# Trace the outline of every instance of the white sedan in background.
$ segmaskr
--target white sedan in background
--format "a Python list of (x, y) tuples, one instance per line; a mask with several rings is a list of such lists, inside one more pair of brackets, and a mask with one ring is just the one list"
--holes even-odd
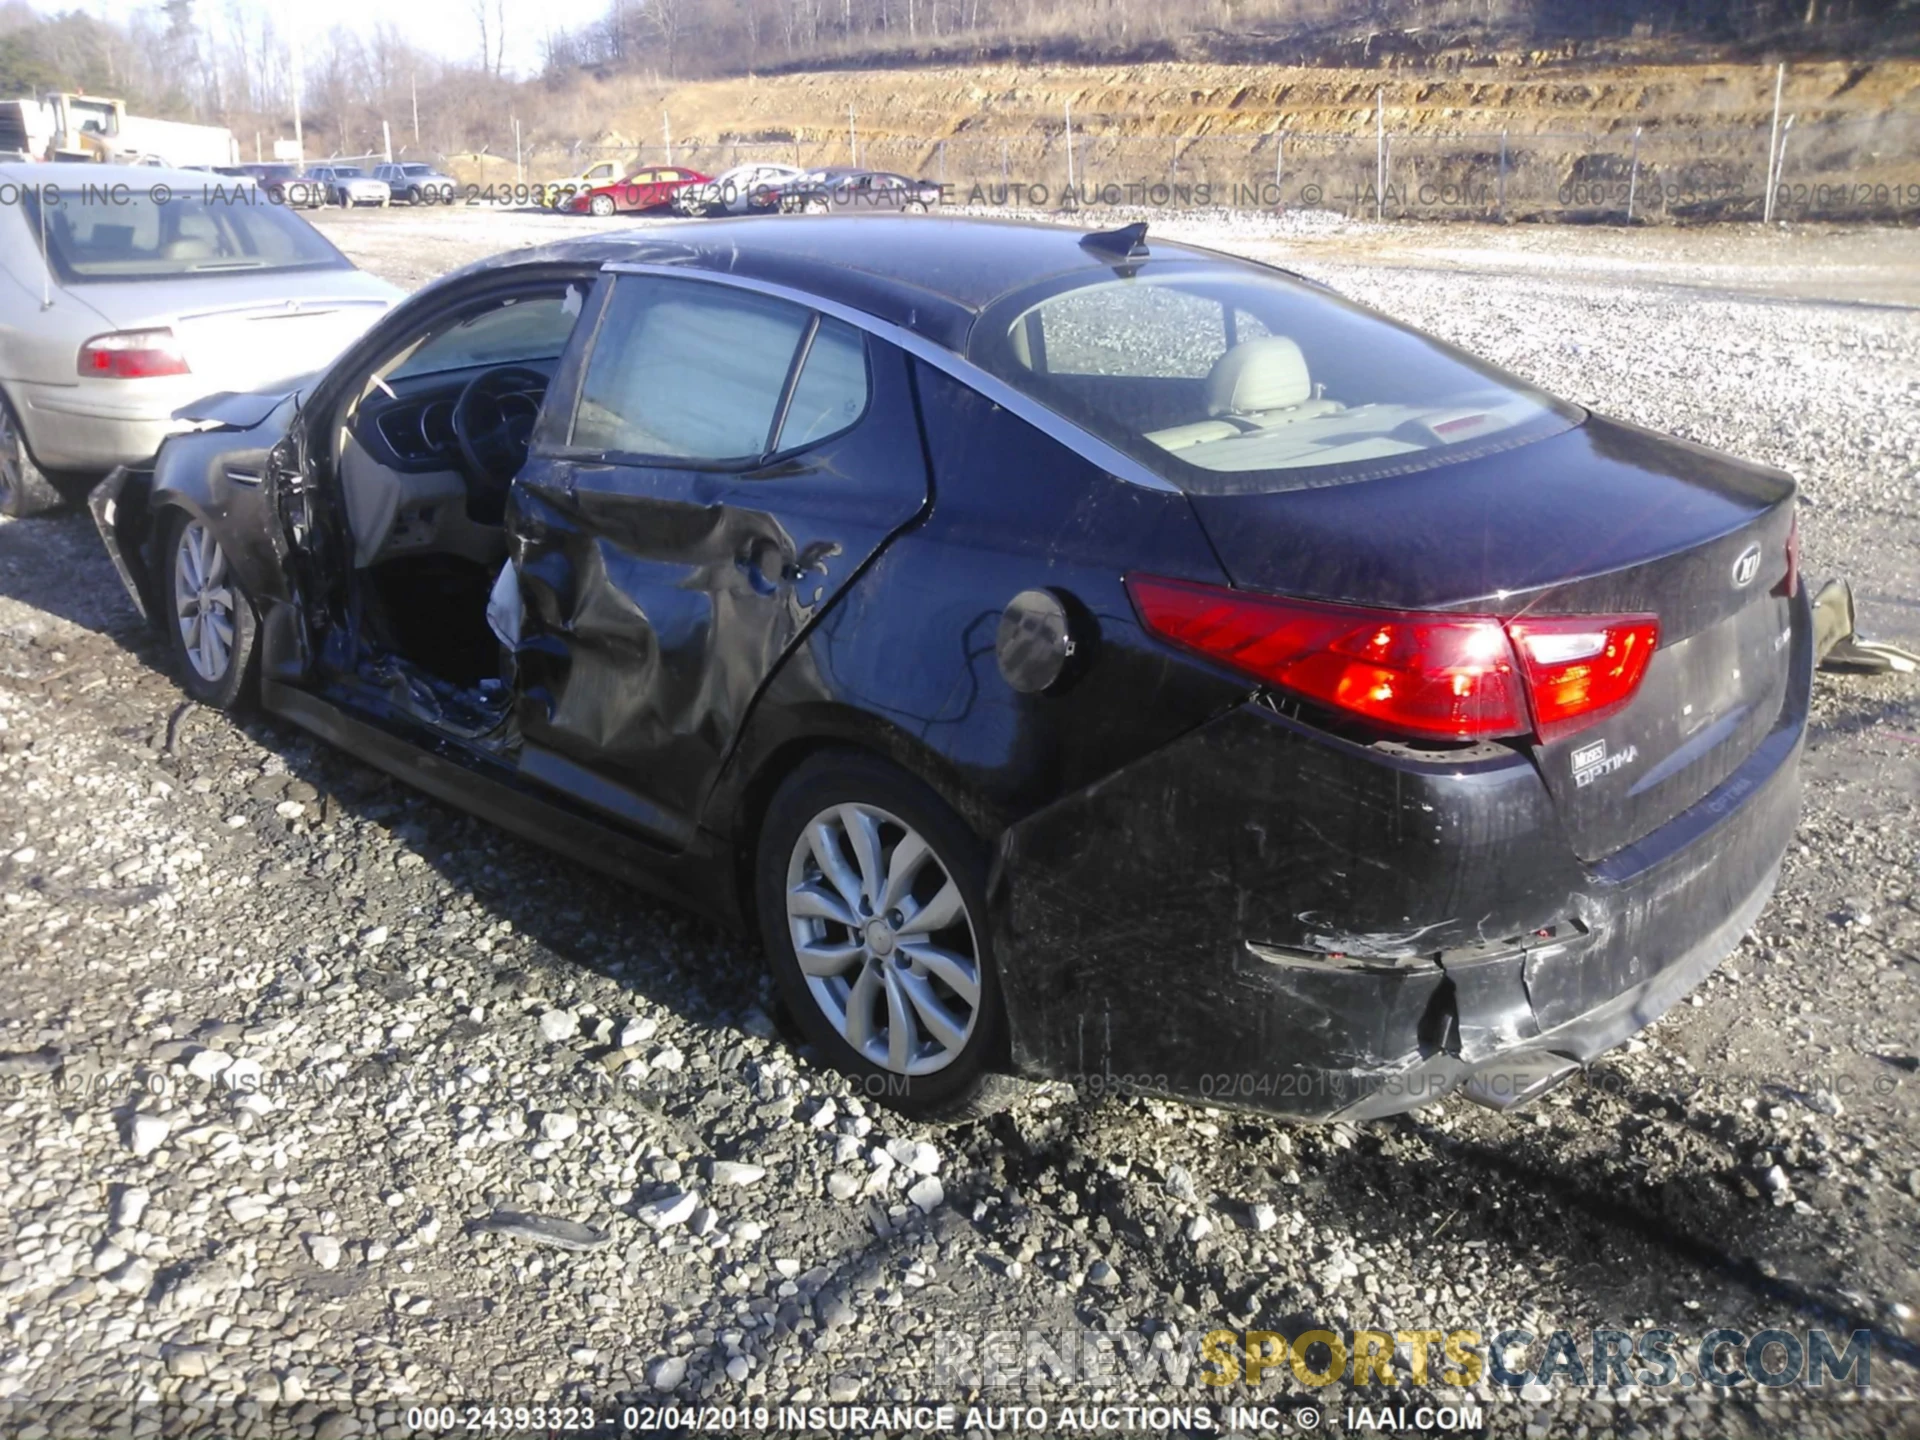
[(0, 514), (19, 517), (76, 496), (116, 464), (140, 465), (151, 459), (165, 436), (185, 427), (172, 416), (181, 407), (211, 393), (277, 387), (321, 368), (390, 308), (403, 292), (359, 270), (302, 218), (251, 188), (205, 173), (139, 167), (0, 164), (0, 216)]
[(674, 197), (674, 208), (686, 214), (711, 216), (778, 211), (780, 188), (801, 178), (805, 172), (795, 166), (766, 162), (755, 162), (734, 167), (703, 183), (682, 189)]

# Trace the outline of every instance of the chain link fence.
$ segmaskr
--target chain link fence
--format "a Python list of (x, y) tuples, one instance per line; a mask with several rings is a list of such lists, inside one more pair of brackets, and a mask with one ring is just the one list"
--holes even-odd
[[(1646, 223), (1775, 219), (1896, 222), (1920, 220), (1920, 116), (1892, 115), (1805, 122), (1786, 116), (1776, 139), (1770, 126), (1616, 129), (1605, 131), (1469, 131), (1373, 135), (1281, 131), (1255, 136), (1155, 137), (1091, 127), (1006, 138), (964, 136), (939, 140), (859, 134), (630, 147), (542, 146), (522, 153), (517, 173), (528, 182), (577, 173), (596, 160), (613, 159), (628, 168), (674, 163), (713, 175), (748, 162), (778, 162), (808, 169), (853, 164), (937, 181), (948, 187), (948, 202), (1010, 208), (1068, 209), (1085, 206), (1248, 210), (1327, 209), (1355, 218)], [(493, 178), (513, 159), (493, 156)]]

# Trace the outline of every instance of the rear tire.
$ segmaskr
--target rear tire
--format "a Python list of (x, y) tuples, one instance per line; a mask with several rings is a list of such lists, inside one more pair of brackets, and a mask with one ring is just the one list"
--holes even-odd
[(162, 526), (160, 555), (164, 567), (159, 588), (160, 618), (185, 691), (196, 701), (225, 711), (239, 708), (251, 698), (257, 671), (257, 621), (251, 602), (232, 570), (232, 565), (205, 524), (183, 510), (172, 509)]
[(24, 518), (43, 513), (60, 505), (64, 497), (33, 459), (11, 406), (4, 396), (0, 396), (0, 514), (12, 518)]
[(960, 818), (924, 784), (887, 762), (859, 752), (829, 751), (806, 760), (781, 787), (769, 807), (757, 845), (755, 894), (762, 937), (783, 1002), (804, 1035), (860, 1094), (919, 1121), (952, 1123), (993, 1113), (1019, 1092), (1015, 1083), (993, 1072), (1004, 1052), (1004, 1017), (985, 916), (986, 849)]

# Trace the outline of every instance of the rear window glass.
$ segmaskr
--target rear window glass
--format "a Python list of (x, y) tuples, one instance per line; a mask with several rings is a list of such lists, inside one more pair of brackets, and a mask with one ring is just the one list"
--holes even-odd
[(211, 187), (208, 194), (179, 193), (161, 202), (139, 187), (90, 187), (69, 183), (39, 193), (26, 189), (27, 220), (37, 233), (44, 225), (47, 252), (54, 269), (69, 283), (186, 278), (255, 271), (350, 268), (349, 262), (307, 222), (247, 188)]
[(1195, 494), (1279, 490), (1401, 473), (1545, 437), (1578, 422), (1579, 412), (1444, 344), (1288, 276), (1221, 264), (1150, 261), (1126, 274), (1107, 271), (1076, 273), (997, 302), (974, 326), (970, 359)]

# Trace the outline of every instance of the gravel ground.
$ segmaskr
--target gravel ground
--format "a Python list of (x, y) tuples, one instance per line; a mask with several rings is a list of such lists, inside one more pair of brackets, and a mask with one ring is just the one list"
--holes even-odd
[[(1920, 896), (1920, 682), (1821, 677), (1801, 841), (1757, 930), (1691, 1002), (1530, 1113), (1501, 1117), (1457, 1102), (1379, 1125), (1302, 1129), (1203, 1108), (1041, 1089), (992, 1122), (928, 1133), (860, 1100), (776, 1036), (752, 947), (496, 833), (278, 725), (185, 706), (81, 514), (0, 525), (0, 1258), (0, 1433), (81, 1435), (133, 1405), (148, 1426), (200, 1406), (222, 1433), (384, 1434), (418, 1402), (958, 1403), (1023, 1404), (1244, 1401), (1257, 1392), (1198, 1384), (1197, 1340), (1212, 1329), (1564, 1330), (1671, 1328), (1684, 1371), (1709, 1329), (1872, 1330), (1872, 1390), (1598, 1386), (1565, 1376), (1521, 1390), (1412, 1383), (1404, 1345), (1396, 1388), (1307, 1390), (1277, 1370), (1256, 1394), (1279, 1405), (1320, 1404), (1336, 1434), (1359, 1429), (1349, 1405), (1476, 1404), (1496, 1435), (1912, 1435), (1920, 1296)], [(1821, 302), (1787, 298), (1714, 236), (1705, 283), (1670, 235), (1635, 271), (1596, 278), (1594, 241), (1570, 231), (1558, 259), (1505, 265), (1482, 236), (1337, 234), (1190, 228), (1298, 267), (1595, 408), (1791, 468), (1805, 480), (1807, 570), (1855, 577), (1870, 629), (1920, 639), (1920, 315), (1846, 300), (1851, 281), (1821, 271), (1821, 246), (1765, 237), (1761, 271), (1797, 265)], [(425, 214), (323, 220), (360, 262), (408, 285), (491, 249), (556, 233), (550, 217)], [(1004, 1331), (1041, 1332), (1054, 1363), (984, 1376), (968, 1358)], [(1892, 240), (1877, 286), (1913, 254)], [(1436, 266), (1435, 244), (1481, 260)]]

